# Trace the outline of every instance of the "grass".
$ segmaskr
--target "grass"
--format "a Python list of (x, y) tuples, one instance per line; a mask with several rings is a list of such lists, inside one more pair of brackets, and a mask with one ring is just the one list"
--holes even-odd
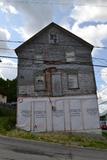
[(76, 146), (87, 147), (103, 149), (107, 149), (107, 136), (105, 137), (99, 138), (99, 139), (94, 137), (88, 136), (84, 134), (82, 135), (83, 134), (77, 135), (76, 133), (76, 135), (69, 133), (38, 133), (34, 134), (30, 132), (23, 131), (21, 130), (14, 129), (12, 130), (1, 132), (0, 133), (2, 135), (3, 135), (11, 137), (21, 138), (30, 140), (46, 142), (56, 143), (63, 144), (67, 146)]
[(26, 139), (37, 141), (42, 141), (46, 142), (55, 143), (63, 144), (69, 146), (74, 146), (89, 147), (94, 148), (107, 149), (107, 132), (103, 132), (102, 137), (86, 135), (87, 134), (78, 134), (64, 133), (60, 132), (52, 133), (34, 133), (36, 134), (29, 132), (24, 131), (16, 129), (15, 130), (16, 118), (16, 113), (15, 109), (0, 107), (0, 134), (3, 135), (11, 137), (21, 138)]
[(103, 131), (102, 136), (103, 134), (103, 138), (104, 136), (107, 140), (107, 131)]

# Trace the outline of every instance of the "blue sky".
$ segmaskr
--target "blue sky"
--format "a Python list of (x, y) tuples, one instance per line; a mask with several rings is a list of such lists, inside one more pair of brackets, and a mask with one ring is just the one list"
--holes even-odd
[[(56, 1), (50, 0), (0, 0), (0, 40), (16, 40), (25, 41), (44, 27), (53, 21), (58, 24), (72, 32), (95, 46), (107, 47), (107, 2), (104, 0), (90, 0), (91, 1), (83, 0), (54, 0)], [(98, 92), (99, 97), (107, 101), (107, 68), (95, 67), (95, 73), (96, 81)], [(11, 59), (1, 58), (3, 63), (0, 63), (0, 76), (6, 79), (7, 78), (12, 79), (16, 77), (17, 73), (17, 62), (15, 59)], [(93, 59), (93, 64), (103, 65), (107, 65), (107, 49), (99, 48), (101, 49), (94, 49), (92, 53), (92, 57), (102, 58), (100, 59)], [(4, 42), (0, 42), (0, 48), (15, 48), (20, 44)], [(16, 56), (14, 51), (0, 49), (0, 56)]]

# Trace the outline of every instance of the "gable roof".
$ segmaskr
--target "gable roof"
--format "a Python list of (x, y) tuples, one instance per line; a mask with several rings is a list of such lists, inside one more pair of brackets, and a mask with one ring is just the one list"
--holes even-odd
[(32, 41), (32, 40), (36, 38), (46, 30), (52, 27), (53, 26), (63, 31), (64, 32), (65, 32), (70, 36), (71, 36), (76, 40), (81, 42), (79, 43), (82, 43), (91, 49), (93, 49), (94, 46), (87, 42), (81, 38), (79, 37), (67, 30), (57, 24), (53, 22), (51, 23), (44, 28), (36, 34), (22, 44), (18, 47), (16, 49), (15, 48), (16, 54), (18, 50), (22, 48), (27, 44)]

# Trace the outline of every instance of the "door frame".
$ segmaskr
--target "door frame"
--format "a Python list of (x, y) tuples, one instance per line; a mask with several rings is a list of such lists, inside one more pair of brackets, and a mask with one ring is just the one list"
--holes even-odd
[[(59, 97), (63, 95), (62, 81), (62, 75), (61, 71), (55, 71), (57, 72), (52, 72), (51, 79), (51, 83), (52, 91), (52, 96), (55, 97)], [(55, 75), (59, 75), (60, 79), (59, 78), (60, 86), (61, 86), (60, 89), (61, 94), (59, 95), (54, 95), (53, 83), (53, 79), (52, 76), (54, 76)]]

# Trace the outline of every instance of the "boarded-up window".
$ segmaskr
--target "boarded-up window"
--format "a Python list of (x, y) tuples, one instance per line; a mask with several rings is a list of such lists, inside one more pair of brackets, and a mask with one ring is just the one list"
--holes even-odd
[(49, 36), (49, 43), (54, 44), (58, 43), (58, 35), (55, 33), (50, 33)]
[(66, 52), (66, 56), (65, 54), (66, 58), (66, 62), (71, 62), (75, 61), (75, 52), (73, 51), (71, 52)]
[(35, 80), (35, 87), (37, 91), (45, 90), (45, 79), (44, 75), (36, 75)]
[(79, 87), (78, 84), (78, 78), (77, 74), (69, 74), (68, 77), (68, 87), (69, 89), (78, 88)]
[(43, 54), (36, 54), (34, 57), (34, 62), (37, 63), (43, 63)]

